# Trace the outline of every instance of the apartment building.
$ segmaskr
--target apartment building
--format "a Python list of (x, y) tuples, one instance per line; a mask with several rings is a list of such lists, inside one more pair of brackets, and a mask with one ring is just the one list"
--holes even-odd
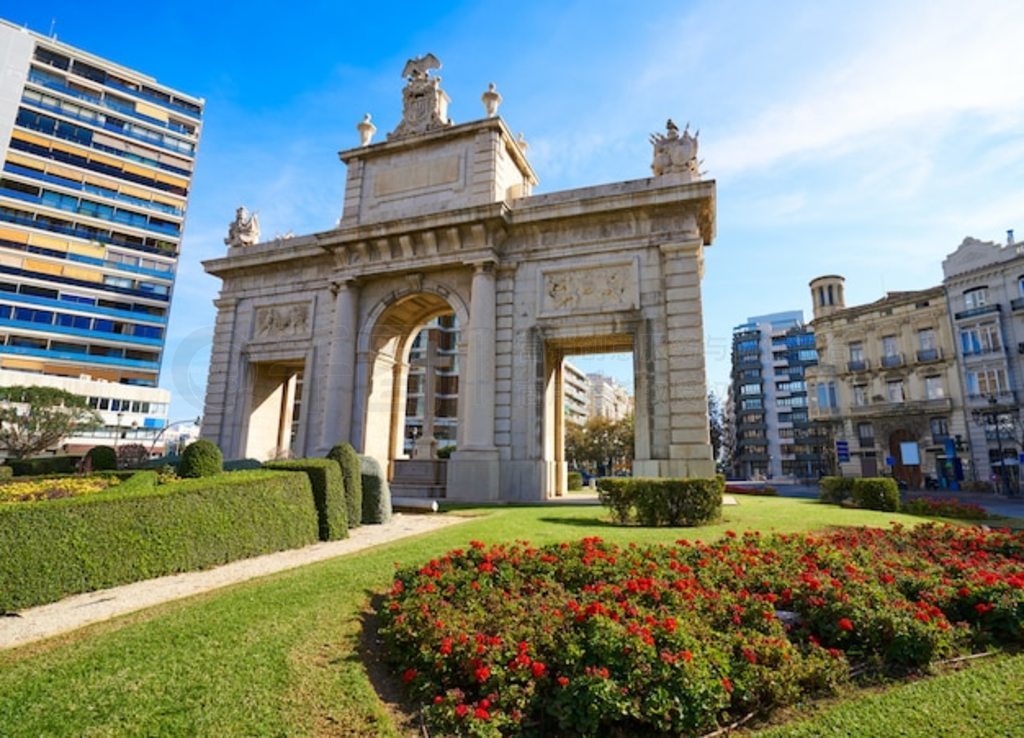
[(623, 419), (633, 413), (633, 399), (629, 391), (613, 378), (599, 373), (591, 373), (586, 376), (589, 384), (589, 417), (602, 417), (614, 421)]
[(981, 480), (995, 480), (1004, 491), (1016, 492), (1020, 487), (1020, 454), (1022, 435), (1021, 408), (1021, 388), (1024, 381), (1024, 248), (1015, 242), (1010, 230), (1005, 245), (968, 237), (942, 263), (945, 290), (955, 338), (955, 346), (965, 397), (965, 426), (976, 477)]
[(71, 439), (69, 451), (124, 438), (143, 443), (154, 442), (167, 422), (168, 392), (157, 388), (171, 297), (202, 119), (203, 100), (165, 86), (147, 76), (68, 45), (0, 20), (0, 306), (0, 383), (5, 385), (37, 383), (60, 387), (87, 397), (103, 418), (106, 427), (87, 437)]
[(804, 323), (802, 311), (796, 310), (751, 317), (733, 330), (730, 398), (733, 474), (745, 478), (817, 478), (822, 471), (824, 438), (809, 419), (806, 371), (817, 363), (814, 332)]
[(807, 372), (811, 419), (831, 425), (837, 459), (843, 476), (891, 475), (915, 489), (923, 486), (927, 478), (952, 487), (967, 459), (959, 452), (967, 435), (956, 352), (943, 286), (916, 291), (891, 292), (872, 304), (845, 307), (844, 277), (829, 274), (810, 281), (818, 364)]
[(562, 393), (565, 422), (578, 426), (586, 425), (589, 415), (589, 381), (586, 373), (567, 360), (563, 361), (563, 382)]

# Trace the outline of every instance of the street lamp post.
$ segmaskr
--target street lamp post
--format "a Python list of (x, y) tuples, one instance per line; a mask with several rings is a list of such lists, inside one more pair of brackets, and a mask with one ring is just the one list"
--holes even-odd
[(200, 426), (202, 422), (202, 416), (199, 416), (193, 419), (188, 419), (175, 421), (166, 425), (157, 433), (152, 442), (149, 451), (149, 455), (152, 455), (156, 444), (163, 434), (173, 426), (188, 423), (193, 423), (197, 426)]
[(1005, 472), (1005, 460), (1002, 443), (1000, 421), (999, 414), (996, 409), (997, 403), (997, 399), (994, 395), (989, 397), (988, 401), (991, 409), (992, 409), (991, 416), (995, 429), (999, 462), (999, 475), (1005, 492), (1008, 497), (1012, 497), (1012, 491)]

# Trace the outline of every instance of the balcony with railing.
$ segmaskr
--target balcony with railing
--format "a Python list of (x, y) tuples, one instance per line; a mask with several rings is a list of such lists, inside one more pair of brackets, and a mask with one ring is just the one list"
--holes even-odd
[(881, 367), (888, 369), (900, 367), (904, 365), (904, 358), (902, 353), (896, 353), (894, 354), (890, 354), (884, 355), (881, 359)]
[(868, 371), (870, 367), (870, 363), (865, 359), (859, 359), (857, 360), (850, 360), (847, 364), (848, 371), (856, 373)]
[(892, 401), (880, 396), (873, 396), (871, 401), (864, 404), (851, 406), (849, 413), (853, 416), (890, 415), (897, 414), (919, 414), (946, 413), (952, 410), (952, 400), (948, 398), (942, 398), (923, 400), (914, 400)]
[(954, 320), (961, 320), (993, 313), (1001, 312), (1001, 305), (997, 304), (971, 308), (954, 314)]
[(1020, 310), (1024, 310), (1024, 297), (1019, 297), (1011, 300), (1010, 304), (1011, 310), (1015, 312)]
[(943, 356), (941, 348), (931, 348), (929, 349), (921, 349), (917, 351), (916, 355), (918, 363), (929, 363), (942, 360)]

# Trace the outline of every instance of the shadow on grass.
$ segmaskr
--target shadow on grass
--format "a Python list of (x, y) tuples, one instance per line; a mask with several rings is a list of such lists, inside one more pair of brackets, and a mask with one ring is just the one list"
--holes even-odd
[(380, 619), (377, 613), (384, 600), (384, 595), (367, 590), (366, 594), (370, 597), (369, 604), (360, 617), (361, 625), (358, 658), (363, 664), (370, 682), (385, 708), (394, 721), (399, 732), (406, 735), (422, 735), (424, 728), (418, 705), (411, 701), (399, 678), (392, 670), (385, 657), (384, 646), (378, 635)]
[(609, 521), (588, 517), (540, 517), (537, 521), (556, 525), (560, 525), (577, 527), (608, 528), (631, 527), (633, 526), (620, 526)]

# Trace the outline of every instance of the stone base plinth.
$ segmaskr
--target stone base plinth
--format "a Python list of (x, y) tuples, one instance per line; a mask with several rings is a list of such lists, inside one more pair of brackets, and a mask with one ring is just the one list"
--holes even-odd
[(462, 450), (453, 452), (447, 464), (447, 499), (486, 502), (499, 500), (500, 463), (498, 450), (493, 450)]
[(689, 478), (711, 478), (716, 475), (715, 463), (709, 459), (695, 459), (691, 460), (675, 459), (658, 459), (654, 460), (635, 460), (633, 464), (633, 477)]

